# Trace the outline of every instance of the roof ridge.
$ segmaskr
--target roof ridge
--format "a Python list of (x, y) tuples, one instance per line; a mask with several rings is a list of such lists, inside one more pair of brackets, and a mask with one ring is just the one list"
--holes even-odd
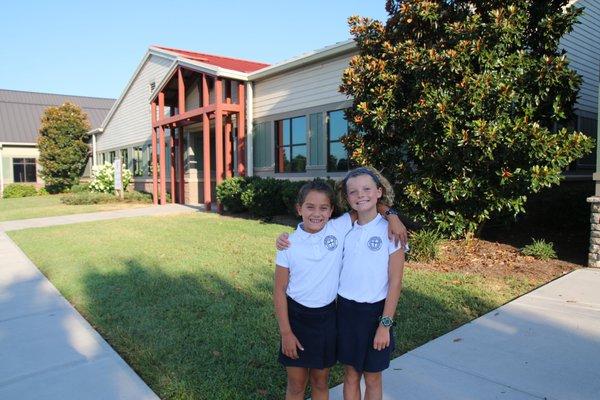
[(252, 63), (266, 65), (270, 65), (270, 64), (260, 61), (251, 60), (233, 57), (214, 54), (208, 53), (203, 53), (193, 50), (189, 50), (177, 48), (158, 45), (151, 45), (151, 47), (154, 47), (169, 51), (179, 51), (183, 52), (194, 53), (203, 56), (219, 57), (220, 58), (232, 60)]
[[(7, 92), (24, 93), (35, 94), (50, 95), (68, 97), (74, 97), (94, 99), (109, 100), (116, 100), (115, 98), (103, 97), (86, 96), (80, 95), (74, 95), (58, 93), (46, 92), (41, 92), (29, 91), (10, 89), (4, 89), (0, 88), (0, 92)], [(32, 104), (30, 103), (24, 103), (27, 104)]]

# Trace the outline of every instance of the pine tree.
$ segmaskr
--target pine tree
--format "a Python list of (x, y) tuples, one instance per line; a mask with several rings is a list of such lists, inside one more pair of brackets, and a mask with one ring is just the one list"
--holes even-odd
[(90, 124), (86, 115), (79, 106), (67, 102), (60, 106), (47, 108), (42, 116), (39, 132), (38, 145), (40, 153), (39, 162), (42, 168), (41, 175), (45, 182), (45, 186), (50, 193), (58, 193), (70, 188), (73, 184), (77, 183), (86, 165), (89, 154), (89, 149), (86, 143), (89, 137)]
[(453, 237), (476, 232), (494, 214), (508, 212), (515, 215), (523, 211), (528, 194), (559, 183), (562, 171), (573, 161), (590, 152), (593, 147), (593, 139), (565, 127), (573, 117), (573, 109), (581, 79), (569, 66), (568, 58), (558, 50), (560, 38), (571, 30), (582, 10), (567, 6), (568, 0), (537, 1), (533, 0), (408, 0), (400, 1), (388, 0), (386, 6), (389, 16), (386, 24), (365, 18), (351, 17), (349, 21), (359, 51), (344, 74), (341, 91), (353, 97), (354, 105), (346, 114), (358, 129), (343, 140), (356, 162), (373, 165), (383, 171), (394, 184), (400, 207), (419, 221), (433, 224)]

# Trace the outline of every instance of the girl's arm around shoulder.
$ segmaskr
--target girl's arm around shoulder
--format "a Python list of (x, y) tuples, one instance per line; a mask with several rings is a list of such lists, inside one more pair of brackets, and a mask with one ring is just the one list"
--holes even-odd
[(331, 219), (328, 223), (332, 225), (333, 229), (339, 232), (346, 233), (352, 229), (352, 224), (356, 221), (357, 217), (355, 210), (350, 212), (346, 212), (337, 218)]

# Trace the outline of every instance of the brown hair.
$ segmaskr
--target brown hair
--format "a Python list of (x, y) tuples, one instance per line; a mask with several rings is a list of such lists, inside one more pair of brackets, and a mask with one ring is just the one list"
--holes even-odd
[(328, 198), (332, 207), (334, 207), (335, 202), (334, 201), (335, 196), (334, 191), (330, 185), (326, 181), (316, 178), (311, 181), (304, 184), (300, 189), (297, 196), (297, 204), (301, 207), (308, 195), (311, 191), (316, 191), (325, 194)]
[(376, 169), (370, 166), (362, 166), (349, 171), (346, 175), (343, 180), (337, 182), (336, 187), (336, 191), (339, 205), (342, 210), (347, 210), (350, 206), (347, 199), (347, 181), (351, 178), (363, 175), (367, 175), (371, 177), (375, 183), (377, 187), (382, 189), (382, 196), (379, 200), (379, 202), (392, 208), (394, 199), (394, 192), (392, 187), (388, 180)]

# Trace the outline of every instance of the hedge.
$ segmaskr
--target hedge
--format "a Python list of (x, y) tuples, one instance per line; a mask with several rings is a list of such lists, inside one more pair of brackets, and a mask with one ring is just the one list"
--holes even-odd
[(38, 194), (36, 189), (33, 185), (25, 184), (14, 183), (7, 185), (4, 189), (3, 194), (3, 198), (15, 198), (36, 196)]

